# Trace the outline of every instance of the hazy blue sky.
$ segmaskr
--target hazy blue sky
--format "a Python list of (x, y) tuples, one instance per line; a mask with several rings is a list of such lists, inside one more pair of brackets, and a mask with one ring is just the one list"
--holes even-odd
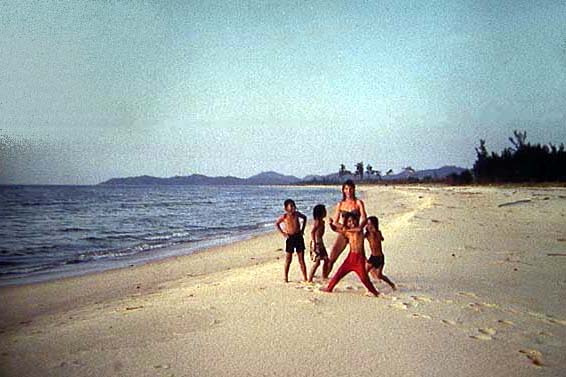
[(268, 170), (301, 176), (311, 173), (325, 174), (337, 171), (341, 162), (352, 168), (358, 160), (384, 171), (410, 165), (417, 169), (439, 167), (448, 163), (471, 168), (480, 137), (487, 140), (487, 149), (501, 151), (515, 128), (527, 131), (530, 142), (566, 142), (566, 2), (546, 0), (364, 1), (132, 1), (88, 0), (50, 1), (4, 0), (0, 4), (0, 183), (96, 183), (113, 177), (143, 175), (166, 176), (195, 174), (248, 176)]

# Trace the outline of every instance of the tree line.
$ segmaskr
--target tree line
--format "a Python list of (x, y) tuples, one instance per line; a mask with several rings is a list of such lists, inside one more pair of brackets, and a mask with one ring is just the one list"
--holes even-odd
[(473, 167), (474, 178), (477, 183), (516, 182), (566, 182), (566, 153), (563, 142), (559, 147), (550, 143), (546, 145), (528, 143), (526, 130), (522, 132), (515, 130), (513, 137), (508, 138), (513, 146), (504, 149), (501, 153), (488, 152), (485, 145), (485, 140), (480, 139), (480, 145), (476, 149), (477, 158)]
[[(374, 177), (379, 180), (383, 179), (382, 178), (382, 171), (378, 170), (374, 170), (373, 166), (369, 164), (364, 168), (364, 161), (355, 164), (355, 169), (353, 172), (347, 169), (345, 164), (340, 164), (340, 168), (337, 174), (341, 177), (352, 175), (359, 178), (361, 181), (364, 177), (371, 179)], [(416, 171), (411, 167), (407, 167), (402, 170), (407, 171), (414, 173)], [(389, 176), (393, 174), (393, 169), (388, 169), (384, 176)]]
[[(515, 130), (509, 140), (512, 146), (504, 149), (499, 153), (487, 151), (485, 140), (481, 139), (479, 147), (475, 148), (477, 157), (472, 169), (458, 174), (454, 173), (449, 175), (441, 181), (451, 184), (492, 183), (551, 182), (566, 182), (566, 152), (563, 142), (558, 146), (551, 144), (532, 144), (527, 141), (527, 132)], [(365, 177), (369, 180), (382, 180), (382, 171), (374, 169), (372, 165), (364, 166), (364, 162), (357, 162), (353, 172), (347, 169), (345, 165), (341, 164), (338, 173), (340, 177), (351, 175), (361, 180)], [(409, 165), (402, 170), (409, 173), (406, 182), (420, 182), (410, 175), (416, 171)], [(385, 173), (386, 177), (392, 174), (394, 170), (390, 169)], [(424, 178), (424, 182), (433, 182), (432, 178), (428, 179)]]

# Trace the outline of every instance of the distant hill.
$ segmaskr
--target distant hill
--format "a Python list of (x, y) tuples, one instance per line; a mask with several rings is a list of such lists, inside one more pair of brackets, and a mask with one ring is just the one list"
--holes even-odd
[[(114, 178), (101, 183), (99, 185), (288, 185), (304, 183), (329, 183), (342, 182), (348, 179), (359, 180), (357, 176), (351, 175), (340, 176), (336, 173), (325, 175), (308, 175), (301, 179), (294, 176), (284, 175), (271, 171), (262, 173), (246, 178), (240, 178), (231, 176), (213, 177), (198, 174), (194, 174), (187, 176), (178, 176), (166, 178), (153, 177), (145, 175), (143, 176), (120, 178)], [(411, 173), (406, 171), (396, 174), (380, 177), (384, 181), (406, 180), (412, 177), (421, 180), (428, 178), (433, 180), (442, 179), (453, 173), (459, 174), (467, 169), (454, 166), (444, 166), (437, 169), (431, 169), (416, 171)], [(365, 175), (363, 180), (378, 180), (378, 177)]]
[(281, 185), (294, 184), (302, 182), (301, 179), (294, 176), (284, 175), (271, 171), (269, 172), (264, 172), (246, 179), (246, 184), (261, 185)]
[(405, 171), (398, 174), (395, 174), (383, 177), (383, 180), (402, 180), (407, 179), (411, 177), (420, 179), (421, 180), (425, 178), (429, 177), (434, 180), (439, 179), (444, 179), (449, 175), (453, 173), (459, 174), (468, 169), (454, 166), (444, 166), (436, 169), (428, 169), (424, 170), (416, 171), (412, 173)]
[(273, 172), (266, 172), (244, 179), (231, 176), (215, 177), (209, 177), (204, 175), (196, 174), (185, 176), (178, 176), (166, 178), (161, 178), (144, 175), (143, 176), (120, 178), (113, 178), (99, 184), (101, 185), (284, 185), (297, 183), (301, 182), (301, 179), (293, 176), (288, 176)]

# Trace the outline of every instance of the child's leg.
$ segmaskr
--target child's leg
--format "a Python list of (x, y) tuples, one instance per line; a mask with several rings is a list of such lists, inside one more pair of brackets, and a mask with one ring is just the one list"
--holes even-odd
[(358, 276), (361, 281), (368, 290), (369, 291), (376, 296), (380, 295), (379, 294), (379, 293), (375, 288), (371, 282), (368, 275), (366, 268), (365, 262), (364, 258), (362, 256), (356, 266), (353, 266), (353, 270)]
[(328, 292), (331, 292), (339, 281), (347, 274), (352, 271), (352, 269), (348, 259), (346, 259), (331, 279), (328, 285), (324, 290)]
[(319, 266), (321, 262), (319, 257), (318, 256), (315, 260), (314, 264), (311, 267), (308, 280), (310, 282), (314, 281), (313, 280), (314, 275)]
[(374, 276), (373, 277), (374, 279), (379, 280), (380, 278), (378, 273), (376, 269), (372, 266), (371, 265), (371, 269), (368, 271), (368, 275)]
[(378, 270), (377, 274), (379, 278), (380, 279), (384, 281), (389, 285), (390, 285), (393, 290), (396, 290), (396, 286), (387, 276), (383, 274), (383, 267), (382, 267)]
[(307, 277), (306, 268), (304, 257), (304, 251), (297, 251), (298, 261), (300, 266), (301, 272), (303, 276), (303, 281), (307, 281)]
[(286, 255), (284, 267), (284, 280), (286, 284), (288, 281), (288, 276), (291, 262), (292, 258), (292, 253), (286, 252)]
[(327, 256), (323, 258), (323, 272), (322, 276), (324, 279), (324, 271), (329, 271), (330, 262), (328, 256)]

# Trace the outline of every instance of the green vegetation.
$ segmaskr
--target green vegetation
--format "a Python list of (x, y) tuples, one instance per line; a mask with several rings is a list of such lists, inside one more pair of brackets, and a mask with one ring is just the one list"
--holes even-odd
[(506, 148), (499, 154), (493, 152), (489, 154), (485, 145), (485, 140), (480, 140), (480, 146), (476, 149), (477, 159), (473, 167), (475, 181), (479, 183), (516, 183), (539, 182), (566, 182), (566, 152), (562, 143), (559, 147), (552, 145), (531, 144), (526, 141), (527, 135), (526, 131), (522, 132), (514, 131), (514, 137), (509, 137), (512, 147)]

